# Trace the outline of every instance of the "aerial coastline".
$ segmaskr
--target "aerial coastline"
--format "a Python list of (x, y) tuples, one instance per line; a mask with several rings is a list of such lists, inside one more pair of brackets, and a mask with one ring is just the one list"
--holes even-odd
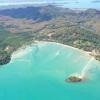
[[(52, 44), (60, 45), (66, 48), (70, 48), (77, 51), (81, 52), (81, 54), (83, 54), (85, 56), (89, 57), (90, 55), (90, 58), (93, 57), (96, 59), (92, 52), (85, 51), (78, 48), (73, 47), (65, 44), (62, 44), (57, 42), (43, 41), (39, 41), (37, 40), (32, 43), (25, 45), (22, 46), (15, 51), (11, 54), (11, 58), (9, 55), (10, 60), (9, 58), (9, 61), (6, 62), (8, 63), (2, 63), (1, 65), (9, 63), (10, 61), (11, 60), (22, 57), (24, 55), (31, 51), (32, 51), (32, 46), (37, 45), (38, 48), (38, 45), (42, 43), (43, 44), (49, 44), (47, 43)], [(6, 58), (2, 60), (4, 61), (8, 60), (7, 58), (9, 57)], [(0, 62), (1, 62), (1, 61), (0, 60)]]
[[(66, 48), (70, 48), (77, 51), (81, 52), (84, 56), (88, 56), (92, 57), (91, 54), (91, 52), (88, 52), (74, 47), (67, 45), (55, 42), (41, 41), (36, 41), (38, 40), (34, 41), (35, 42), (27, 45), (24, 45), (17, 50), (13, 52), (11, 58), (13, 59), (19, 57), (20, 57), (25, 54), (26, 54), (31, 51), (32, 51), (32, 46), (37, 45), (38, 48), (38, 45), (42, 43), (42, 44), (46, 45), (44, 44), (48, 45), (46, 44), (53, 44), (60, 45)], [(27, 50), (27, 52), (23, 52), (26, 50)], [(19, 55), (19, 56), (18, 57), (18, 55)]]
[[(99, 51), (100, 45), (100, 41), (99, 43), (100, 37), (99, 33), (100, 31), (99, 27), (100, 15), (100, 11), (93, 8), (94, 9), (88, 9), (83, 11), (70, 9), (68, 8), (59, 7), (52, 5), (48, 5), (44, 6), (39, 6), (35, 7), (31, 6), (23, 8), (9, 9), (4, 10), (0, 10), (0, 17), (1, 35), (3, 32), (3, 36), (2, 36), (0, 45), (1, 47), (1, 53), (6, 50), (6, 51), (9, 56), (13, 55), (11, 54), (19, 49), (18, 48), (32, 44), (36, 40), (41, 41), (54, 42), (59, 43), (77, 48), (81, 50), (86, 52), (92, 56), (93, 56), (98, 60), (100, 60), (100, 49)], [(26, 11), (29, 11), (29, 15), (27, 17)], [(19, 12), (21, 14), (16, 14)]]
[(100, 100), (100, 0), (0, 0), (0, 100), (87, 100), (89, 99), (94, 100)]

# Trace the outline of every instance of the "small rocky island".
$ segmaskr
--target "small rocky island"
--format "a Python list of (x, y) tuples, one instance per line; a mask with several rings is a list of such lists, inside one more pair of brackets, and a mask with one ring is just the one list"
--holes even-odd
[(7, 54), (9, 53), (2, 51), (4, 52), (0, 51), (0, 65), (3, 65), (9, 63), (11, 59), (10, 54)]
[(81, 77), (77, 76), (69, 76), (71, 77), (67, 77), (69, 78), (64, 81), (68, 82), (81, 82), (83, 79)]

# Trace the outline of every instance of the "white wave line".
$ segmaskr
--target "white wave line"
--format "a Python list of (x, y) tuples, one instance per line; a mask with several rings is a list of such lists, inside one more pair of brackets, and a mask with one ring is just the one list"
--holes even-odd
[(81, 77), (84, 77), (86, 73), (89, 69), (91, 66), (91, 64), (95, 58), (93, 56), (88, 62), (84, 68), (83, 69), (81, 73)]

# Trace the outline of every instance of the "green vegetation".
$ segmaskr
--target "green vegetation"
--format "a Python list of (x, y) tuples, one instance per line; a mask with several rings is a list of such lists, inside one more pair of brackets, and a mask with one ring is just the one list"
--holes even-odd
[(82, 80), (83, 79), (77, 76), (70, 76), (69, 78), (64, 81), (69, 82), (81, 82)]
[[(0, 64), (2, 64), (2, 60), (6, 59), (9, 59), (10, 61), (10, 57), (13, 52), (19, 48), (24, 45), (29, 44), (34, 42), (34, 40), (43, 41), (52, 41), (61, 43), (72, 46), (77, 48), (82, 49), (89, 52), (95, 52), (91, 54), (96, 57), (96, 59), (100, 60), (100, 35), (99, 31), (100, 29), (98, 28), (100, 23), (100, 15), (99, 11), (93, 10), (88, 10), (84, 12), (76, 13), (73, 10), (60, 8), (55, 7), (53, 8), (49, 6), (49, 8), (47, 7), (44, 7), (46, 9), (40, 8), (39, 7), (38, 11), (42, 9), (44, 11), (40, 13), (44, 14), (40, 16), (41, 20), (34, 20), (32, 17), (33, 15), (26, 16), (26, 13), (24, 13), (24, 15), (21, 13), (21, 17), (19, 16), (20, 14), (20, 12), (26, 11), (24, 10), (27, 9), (31, 9), (32, 12), (32, 8), (23, 8), (19, 13), (18, 17), (17, 15), (15, 15), (13, 16), (14, 13), (12, 12), (18, 13), (17, 9), (7, 10), (6, 11), (6, 12), (0, 11), (0, 14), (4, 16), (2, 16), (0, 18)], [(46, 18), (45, 18), (48, 13), (51, 13), (48, 15), (48, 19)], [(54, 15), (56, 11), (58, 12), (56, 13), (58, 14)], [(28, 17), (30, 19), (24, 19)], [(50, 10), (48, 11), (47, 12), (47, 8)], [(58, 9), (60, 9), (59, 13), (58, 10)], [(7, 12), (11, 12), (10, 13), (5, 13)], [(5, 16), (3, 15), (8, 15), (9, 16)], [(6, 64), (9, 61), (7, 60)], [(64, 15), (63, 17), (63, 13), (65, 13)], [(38, 8), (33, 8), (36, 9)], [(54, 11), (52, 10), (55, 9)], [(50, 18), (49, 16), (50, 14)]]
[(5, 51), (0, 51), (0, 65), (3, 65), (9, 63), (11, 59), (10, 54)]

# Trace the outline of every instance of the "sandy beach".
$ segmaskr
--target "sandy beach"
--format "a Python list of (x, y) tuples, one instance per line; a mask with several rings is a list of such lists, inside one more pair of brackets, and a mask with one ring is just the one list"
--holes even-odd
[(31, 47), (35, 45), (41, 44), (41, 43), (45, 44), (49, 44), (48, 43), (60, 45), (66, 48), (70, 48), (76, 50), (80, 52), (85, 56), (89, 56), (92, 57), (90, 54), (90, 52), (87, 52), (83, 50), (77, 48), (67, 45), (55, 42), (51, 42), (41, 41), (35, 41), (35, 42), (29, 45), (25, 45), (19, 48), (17, 51), (13, 52), (12, 57), (12, 59), (21, 57), (22, 56), (26, 54), (31, 51), (32, 51), (32, 48)]

